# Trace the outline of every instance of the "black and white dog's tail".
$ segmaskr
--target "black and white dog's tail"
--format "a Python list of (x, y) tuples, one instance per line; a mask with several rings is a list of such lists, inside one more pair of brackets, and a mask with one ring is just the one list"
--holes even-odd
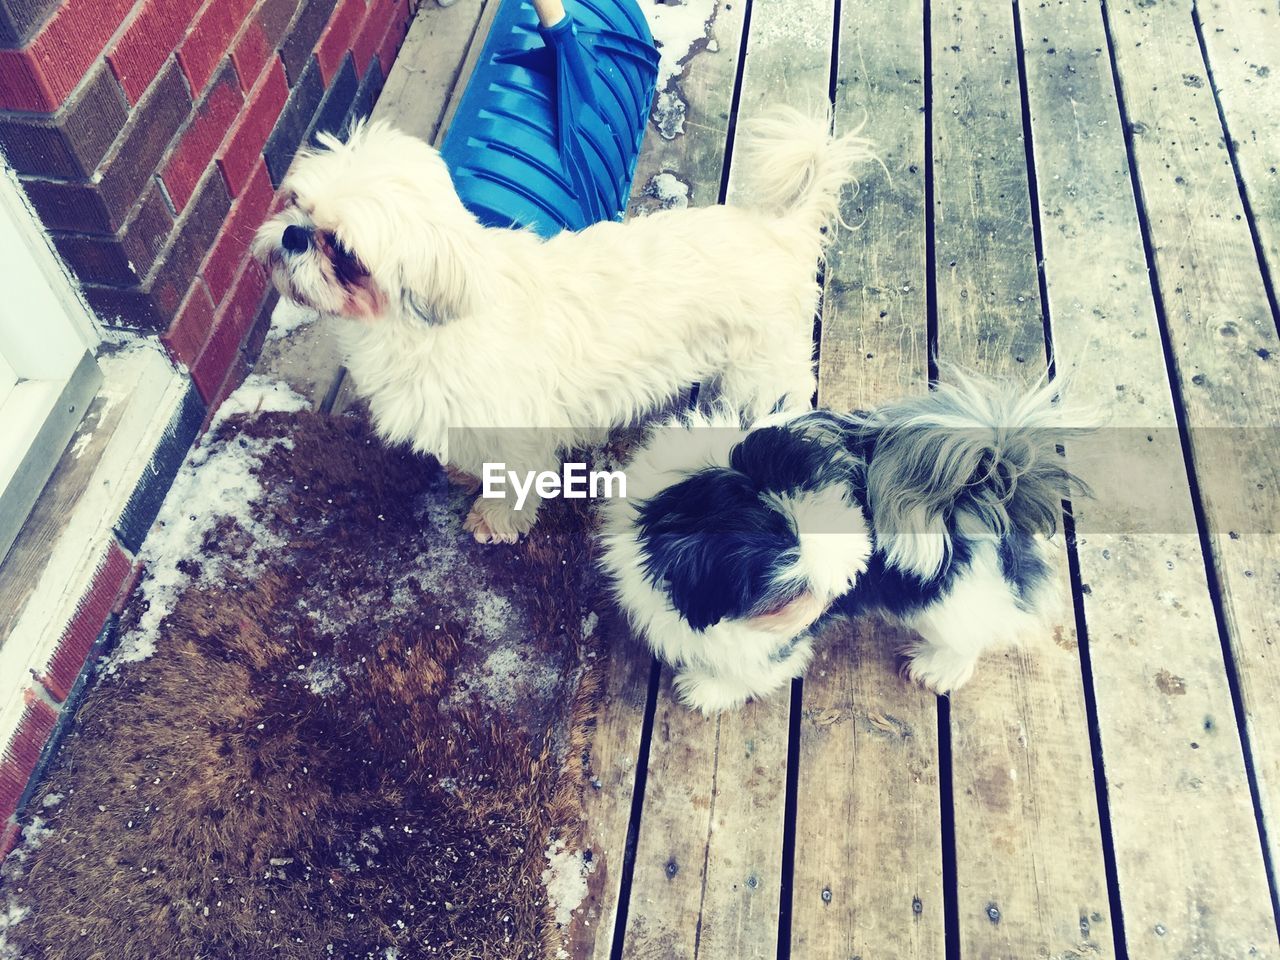
[(951, 553), (953, 532), (969, 537), (993, 536), (999, 540), (1012, 533), (1052, 535), (1063, 499), (1088, 491), (1086, 485), (1068, 470), (1058, 448), (1070, 438), (1096, 429), (1097, 424), (1082, 412), (1069, 410), (1059, 402), (1060, 385), (1048, 382), (1031, 391), (1013, 383), (976, 377), (957, 370), (947, 370), (948, 381), (927, 394), (893, 402), (870, 413), (851, 416), (851, 432), (867, 451), (866, 494), (879, 549), (887, 564), (926, 579), (936, 575)]

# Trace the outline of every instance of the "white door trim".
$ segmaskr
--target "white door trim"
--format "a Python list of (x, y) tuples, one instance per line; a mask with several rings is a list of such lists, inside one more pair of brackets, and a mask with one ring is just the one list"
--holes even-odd
[(0, 381), (0, 561), (8, 550), (102, 379), (92, 355), (101, 337), (95, 321), (52, 250), (12, 171), (5, 167), (0, 172), (0, 266), (0, 373), (12, 375), (7, 391)]

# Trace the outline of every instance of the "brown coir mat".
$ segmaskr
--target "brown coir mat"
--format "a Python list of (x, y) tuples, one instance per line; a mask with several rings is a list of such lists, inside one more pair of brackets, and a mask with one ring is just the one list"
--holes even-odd
[[(176, 960), (262, 958), (537, 958), (556, 955), (556, 906), (564, 916), (588, 866), (572, 853), (583, 769), (601, 679), (595, 627), (600, 591), (590, 556), (589, 516), (581, 501), (550, 503), (531, 537), (516, 547), (478, 547), (460, 530), (469, 497), (449, 484), (436, 464), (381, 445), (361, 421), (300, 412), (228, 420), (186, 468), (186, 480), (209, 473), (221, 492), (177, 487), (161, 517), (172, 540), (195, 530), (166, 575), (164, 557), (122, 617), (122, 648), (83, 703), (68, 739), (29, 807), (26, 843), (5, 865), (0, 893), (0, 954), (39, 959)], [(249, 504), (236, 513), (237, 490)]]

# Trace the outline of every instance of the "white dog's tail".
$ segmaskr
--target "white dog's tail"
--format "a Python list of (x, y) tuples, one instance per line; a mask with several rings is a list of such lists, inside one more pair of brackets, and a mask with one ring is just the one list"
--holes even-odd
[(860, 135), (861, 128), (839, 136), (832, 136), (830, 114), (812, 115), (787, 106), (779, 106), (748, 122), (744, 141), (739, 156), (743, 163), (751, 205), (780, 215), (794, 215), (802, 218), (816, 230), (840, 223), (840, 197), (845, 184), (856, 182), (855, 169), (866, 161), (876, 159), (871, 142)]

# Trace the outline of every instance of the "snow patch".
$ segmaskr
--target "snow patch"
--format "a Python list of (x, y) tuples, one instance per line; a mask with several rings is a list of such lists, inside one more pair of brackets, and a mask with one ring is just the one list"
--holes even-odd
[(680, 76), (684, 68), (682, 63), (697, 42), (707, 37), (716, 11), (716, 0), (688, 0), (682, 3), (664, 3), (657, 0), (642, 0), (641, 5), (660, 55), (657, 89), (664, 90), (670, 81)]
[(302, 678), (309, 691), (318, 696), (327, 696), (341, 690), (343, 686), (343, 671), (339, 664), (327, 658), (317, 658), (303, 671)]
[(257, 374), (250, 374), (240, 387), (225, 399), (210, 423), (209, 434), (213, 434), (229, 417), (240, 414), (252, 414), (272, 412), (298, 412), (310, 408), (309, 402), (286, 384)]
[(277, 340), (286, 338), (296, 330), (312, 323), (319, 319), (319, 312), (296, 303), (282, 296), (272, 313), (271, 324), (267, 334), (267, 340)]
[(45, 796), (42, 802), (42, 808), (49, 808), (60, 804), (65, 798), (63, 794), (52, 792)]
[(80, 460), (94, 437), (94, 430), (90, 429), (86, 429), (77, 436), (70, 447), (70, 452), (75, 459)]
[(555, 839), (550, 843), (545, 852), (548, 865), (540, 875), (554, 913), (556, 923), (564, 927), (571, 922), (573, 913), (584, 901), (588, 892), (588, 879), (594, 864), (586, 860), (581, 852), (568, 850), (563, 840)]
[(529, 645), (521, 640), (517, 632), (505, 629), (506, 621), (495, 620), (486, 623), (481, 613), (477, 623), (487, 641), (494, 641), (516, 633), (516, 639), (502, 644), (488, 654), (482, 664), (459, 672), (456, 692), (451, 695), (450, 702), (460, 702), (474, 697), (499, 710), (508, 709), (531, 697), (544, 702), (552, 696), (560, 680), (560, 673), (554, 666), (533, 656)]
[(0, 960), (22, 960), (17, 948), (8, 941), (6, 931), (21, 922), (29, 913), (29, 909), (21, 905), (10, 895), (4, 908), (0, 910)]
[[(238, 434), (207, 441), (227, 418), (237, 413), (292, 412), (308, 408), (307, 401), (283, 384), (256, 375), (251, 377), (222, 404), (203, 443), (191, 450), (179, 471), (138, 555), (147, 570), (139, 589), (148, 604), (135, 627), (122, 637), (117, 650), (105, 662), (106, 673), (114, 674), (121, 664), (145, 660), (154, 653), (162, 621), (171, 613), (179, 596), (192, 581), (191, 567), (181, 563), (195, 558), (207, 535), (225, 518), (232, 518), (248, 535), (252, 544), (247, 563), (280, 546), (279, 538), (253, 520), (250, 506), (265, 494), (254, 471), (263, 457), (289, 440), (277, 438), (257, 439)], [(217, 557), (200, 557), (198, 583), (216, 583), (227, 562)]]
[(669, 140), (674, 139), (684, 132), (684, 123), (687, 104), (675, 91), (665, 91), (660, 93), (656, 99), (653, 114), (653, 120), (661, 136)]
[(689, 207), (690, 195), (690, 186), (671, 172), (662, 172), (652, 177), (646, 186), (645, 193), (658, 201), (663, 209), (683, 209)]

